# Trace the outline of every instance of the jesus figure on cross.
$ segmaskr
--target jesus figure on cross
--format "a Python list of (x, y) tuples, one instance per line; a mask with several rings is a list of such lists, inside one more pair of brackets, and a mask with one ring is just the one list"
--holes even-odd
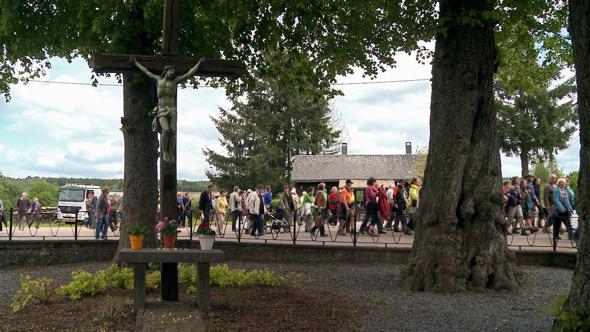
[(167, 162), (174, 162), (174, 152), (176, 139), (177, 121), (176, 93), (178, 84), (184, 82), (196, 73), (203, 59), (202, 57), (186, 74), (177, 77), (174, 66), (169, 65), (165, 66), (161, 76), (155, 75), (137, 61), (134, 57), (130, 57), (130, 62), (134, 65), (146, 75), (157, 82), (157, 88), (158, 104), (152, 111), (154, 118), (152, 127), (154, 131), (161, 133), (161, 151), (163, 160)]

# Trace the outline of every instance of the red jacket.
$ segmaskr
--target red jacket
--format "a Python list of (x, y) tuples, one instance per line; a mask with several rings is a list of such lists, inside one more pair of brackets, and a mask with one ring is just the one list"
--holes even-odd
[(380, 186), (378, 193), (378, 197), (379, 211), (381, 215), (381, 218), (385, 219), (389, 217), (390, 209), (389, 205), (387, 201), (387, 195), (385, 190), (381, 187)]

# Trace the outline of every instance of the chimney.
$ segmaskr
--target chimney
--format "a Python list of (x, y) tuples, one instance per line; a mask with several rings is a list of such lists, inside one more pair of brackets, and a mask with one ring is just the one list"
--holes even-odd
[(411, 155), (412, 153), (412, 143), (410, 142), (405, 142), (406, 152), (407, 155)]
[(347, 155), (347, 143), (345, 142), (343, 142), (341, 148), (341, 154), (343, 155)]

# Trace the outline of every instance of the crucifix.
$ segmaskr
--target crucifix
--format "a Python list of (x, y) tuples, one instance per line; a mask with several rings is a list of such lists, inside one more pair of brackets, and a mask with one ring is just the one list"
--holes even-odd
[[(97, 73), (131, 73), (141, 71), (158, 82), (158, 103), (152, 111), (154, 118), (154, 126), (162, 131), (160, 155), (160, 218), (168, 217), (171, 221), (177, 219), (176, 200), (177, 188), (176, 155), (176, 108), (177, 100), (176, 96), (177, 84), (193, 76), (219, 77), (238, 78), (245, 70), (245, 65), (240, 61), (212, 59), (178, 56), (178, 45), (180, 0), (166, 0), (164, 5), (162, 51), (162, 55), (96, 54), (90, 62), (90, 67)], [(176, 77), (175, 73), (186, 73)], [(153, 73), (162, 73), (161, 77)]]
[[(140, 72), (157, 81), (158, 105), (154, 105), (152, 112), (154, 118), (153, 127), (161, 131), (160, 144), (160, 218), (168, 217), (171, 221), (177, 219), (177, 175), (176, 160), (177, 84), (193, 76), (220, 77), (237, 78), (246, 70), (243, 63), (239, 61), (187, 57), (178, 55), (178, 47), (180, 0), (165, 0), (163, 20), (162, 55), (97, 54), (90, 60), (90, 66), (95, 73), (135, 73)], [(177, 272), (176, 265), (173, 267), (163, 263), (162, 276), (162, 300), (178, 300)], [(184, 73), (177, 77), (175, 73)], [(154, 73), (162, 73), (160, 76)]]

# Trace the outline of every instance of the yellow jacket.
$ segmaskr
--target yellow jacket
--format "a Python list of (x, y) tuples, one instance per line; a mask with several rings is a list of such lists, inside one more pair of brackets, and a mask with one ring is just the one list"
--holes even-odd
[(220, 196), (216, 201), (216, 213), (221, 214), (227, 214), (228, 204), (227, 200), (225, 196)]
[[(419, 192), (420, 188), (417, 185), (413, 184), (412, 184), (409, 190), (408, 205), (408, 206), (412, 207), (412, 206), (416, 207), (419, 199)], [(416, 205), (412, 205), (413, 200), (414, 201), (416, 201)]]

